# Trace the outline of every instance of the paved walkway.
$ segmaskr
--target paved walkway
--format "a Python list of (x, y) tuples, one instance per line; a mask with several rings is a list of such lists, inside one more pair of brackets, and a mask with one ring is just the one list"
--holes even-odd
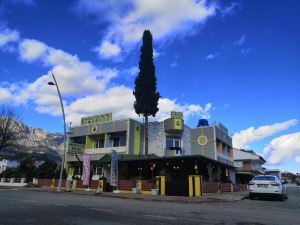
[[(239, 201), (246, 198), (248, 195), (248, 191), (238, 192), (216, 193), (210, 193), (205, 194), (201, 197), (196, 197), (174, 196), (157, 196), (137, 194), (127, 193), (114, 193), (110, 192), (96, 193), (92, 191), (74, 191), (70, 192), (65, 192), (63, 193), (82, 195), (92, 195), (102, 197), (108, 197), (128, 199), (132, 199), (148, 201), (164, 201), (171, 202), (190, 203), (194, 203), (219, 202), (230, 202)], [(32, 191), (51, 192), (55, 192), (57, 191), (52, 189), (38, 188), (23, 188), (22, 190)]]

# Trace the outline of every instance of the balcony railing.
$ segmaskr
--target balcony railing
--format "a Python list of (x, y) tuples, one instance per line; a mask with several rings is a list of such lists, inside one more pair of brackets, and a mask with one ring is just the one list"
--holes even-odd
[(232, 158), (229, 156), (222, 153), (217, 152), (219, 153), (217, 153), (218, 159), (218, 161), (228, 164), (233, 166), (234, 165), (233, 158)]
[(85, 145), (77, 143), (70, 143), (68, 147), (68, 153), (71, 154), (79, 154), (84, 152), (85, 146)]

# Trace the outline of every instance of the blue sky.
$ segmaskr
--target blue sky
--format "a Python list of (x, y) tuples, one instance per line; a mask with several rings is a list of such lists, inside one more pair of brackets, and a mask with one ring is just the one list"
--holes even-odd
[(264, 156), (268, 161), (267, 167), (300, 172), (300, 127), (299, 123), (300, 107), (300, 66), (299, 62), (300, 54), (300, 3), (296, 1), (219, 1), (173, 0), (164, 1), (128, 0), (122, 2), (87, 0), (50, 1), (20, 0), (0, 0), (0, 103), (14, 103), (18, 109), (24, 122), (33, 127), (39, 127), (52, 132), (62, 132), (62, 127), (60, 106), (55, 89), (46, 85), (51, 78), (49, 71), (53, 70), (61, 87), (65, 102), (68, 122), (78, 124), (82, 116), (108, 112), (113, 112), (114, 119), (128, 117), (137, 118), (132, 107), (133, 98), (132, 93), (134, 79), (138, 71), (139, 51), (143, 29), (152, 30), (154, 41), (156, 74), (158, 81), (158, 89), (162, 97), (159, 106), (158, 120), (165, 119), (171, 110), (184, 112), (186, 123), (191, 127), (195, 126), (199, 118), (207, 118), (210, 122), (221, 121), (233, 136), (234, 146), (253, 149)]

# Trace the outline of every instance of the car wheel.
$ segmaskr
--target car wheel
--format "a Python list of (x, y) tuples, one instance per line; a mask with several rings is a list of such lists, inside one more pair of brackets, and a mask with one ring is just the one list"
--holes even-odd
[(285, 196), (284, 194), (285, 199), (288, 199), (288, 195), (287, 190)]
[(285, 196), (286, 195), (282, 194), (279, 196), (279, 200), (283, 202), (285, 200)]
[(249, 194), (250, 201), (251, 200), (255, 200), (255, 196), (253, 194)]

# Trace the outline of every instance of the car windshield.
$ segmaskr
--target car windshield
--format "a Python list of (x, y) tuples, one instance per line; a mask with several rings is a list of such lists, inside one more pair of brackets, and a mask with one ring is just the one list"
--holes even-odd
[(252, 180), (262, 180), (275, 181), (275, 177), (271, 176), (259, 176), (257, 177), (256, 177)]

